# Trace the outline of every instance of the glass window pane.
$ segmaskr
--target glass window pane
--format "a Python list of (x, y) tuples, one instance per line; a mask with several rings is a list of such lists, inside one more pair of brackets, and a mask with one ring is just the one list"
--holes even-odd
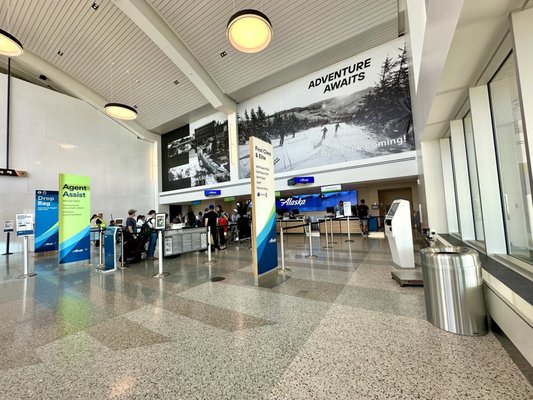
[(484, 242), (484, 237), (482, 213), (477, 167), (476, 160), (476, 155), (474, 142), (472, 118), (469, 111), (463, 120), (466, 148), (470, 187), (472, 203), (475, 237), (479, 241)]
[(526, 145), (523, 132), (517, 83), (515, 56), (511, 54), (489, 84), (491, 104), (497, 151), (500, 180), (506, 232), (508, 253), (533, 264), (532, 241), (532, 218), (533, 214), (530, 183), (531, 179), (526, 152)]

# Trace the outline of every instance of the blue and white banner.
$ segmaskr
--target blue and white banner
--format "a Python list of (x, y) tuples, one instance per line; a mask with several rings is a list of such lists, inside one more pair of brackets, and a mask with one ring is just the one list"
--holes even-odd
[(36, 190), (35, 193), (35, 253), (59, 250), (58, 249), (58, 191)]
[(280, 212), (289, 212), (296, 209), (300, 212), (325, 211), (329, 208), (334, 208), (340, 201), (347, 202), (351, 202), (351, 204), (357, 204), (358, 201), (356, 189), (349, 191), (333, 192), (317, 194), (297, 195), (286, 198), (281, 198), (276, 201), (276, 209)]
[(278, 266), (277, 247), (275, 201), (275, 191), (274, 168), (273, 149), (272, 145), (254, 137), (250, 137), (251, 181), (253, 224), (253, 251), (254, 271), (256, 278), (268, 272), (275, 270)]

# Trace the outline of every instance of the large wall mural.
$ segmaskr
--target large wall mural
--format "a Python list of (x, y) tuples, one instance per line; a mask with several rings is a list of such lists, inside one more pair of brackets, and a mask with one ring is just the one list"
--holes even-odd
[(274, 145), (275, 172), (279, 173), (288, 172), (414, 150), (414, 140), (409, 85), (406, 47), (403, 39), (398, 39), (273, 90), (242, 103), (238, 107), (239, 162), (240, 178), (250, 177), (249, 136), (255, 136)]
[(168, 133), (162, 136), (162, 169), (163, 191), (180, 189), (214, 184), (230, 180), (228, 124), (226, 115), (222, 113), (217, 113)]

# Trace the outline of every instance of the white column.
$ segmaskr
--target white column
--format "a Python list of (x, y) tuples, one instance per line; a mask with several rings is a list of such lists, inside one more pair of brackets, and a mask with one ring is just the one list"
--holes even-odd
[(470, 183), (468, 173), (468, 169), (466, 149), (464, 134), (463, 120), (455, 120), (450, 122), (451, 142), (452, 148), (455, 179), (457, 192), (456, 191), (460, 230), (462, 240), (475, 240), (475, 234), (473, 218), (473, 213), (471, 197)]
[(444, 188), (447, 221), (448, 225), (448, 232), (458, 232), (457, 210), (456, 205), (456, 198), (451, 155), (450, 138), (440, 140), (441, 159)]
[(230, 180), (235, 181), (239, 179), (239, 165), (238, 142), (237, 112), (228, 114), (228, 140), (229, 146), (230, 168)]
[(447, 217), (446, 213), (445, 202), (444, 183), (443, 179), (440, 146), (439, 140), (421, 141), (421, 148), (424, 177), (424, 186), (426, 202), (425, 206), (427, 211), (427, 219), (425, 226), (438, 233), (448, 233)]
[(485, 238), (485, 245), (487, 254), (504, 254), (507, 252), (506, 247), (501, 200), (501, 196), (499, 183), (494, 139), (489, 99), (487, 85), (469, 88), (469, 96), (470, 100), (476, 153), (476, 160), (481, 201), (483, 222)]

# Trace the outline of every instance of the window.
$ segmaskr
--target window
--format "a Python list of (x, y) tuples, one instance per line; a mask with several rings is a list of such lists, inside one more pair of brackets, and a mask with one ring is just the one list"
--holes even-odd
[(476, 160), (476, 155), (474, 142), (473, 127), (471, 114), (469, 111), (463, 120), (466, 147), (468, 170), (470, 186), (473, 214), (474, 227), (475, 231), (475, 237), (477, 241), (484, 242), (484, 235), (482, 213), (478, 175)]
[(533, 214), (531, 192), (531, 175), (526, 153), (526, 144), (523, 129), (517, 83), (515, 58), (512, 53), (502, 65), (489, 84), (491, 106), (495, 136), (497, 156), (507, 243), (508, 254), (533, 264), (532, 239), (532, 220)]

